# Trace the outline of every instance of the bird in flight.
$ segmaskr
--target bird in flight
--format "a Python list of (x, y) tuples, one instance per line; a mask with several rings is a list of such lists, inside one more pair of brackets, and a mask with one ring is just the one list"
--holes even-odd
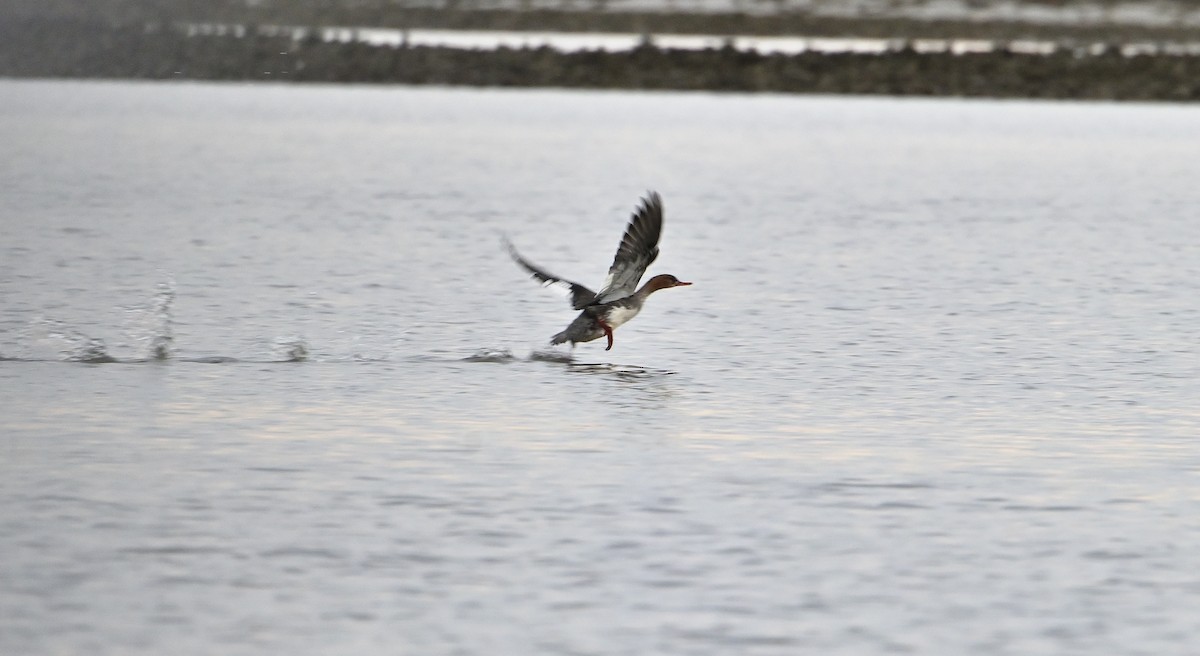
[(613, 331), (637, 315), (650, 295), (661, 289), (690, 285), (669, 274), (655, 275), (639, 289), (635, 289), (646, 270), (659, 254), (658, 244), (662, 230), (663, 210), (661, 197), (655, 192), (650, 192), (641, 202), (630, 220), (606, 278), (599, 292), (595, 292), (584, 286), (552, 274), (525, 259), (506, 238), (505, 243), (514, 260), (544, 286), (555, 285), (569, 290), (572, 308), (582, 311), (564, 330), (550, 338), (551, 345), (570, 343), (573, 349), (576, 344), (607, 337), (607, 351), (613, 348)]

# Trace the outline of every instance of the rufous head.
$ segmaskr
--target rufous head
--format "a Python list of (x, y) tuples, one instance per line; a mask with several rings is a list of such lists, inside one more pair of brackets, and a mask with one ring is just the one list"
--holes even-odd
[(668, 274), (661, 274), (655, 276), (648, 281), (646, 286), (652, 290), (664, 289), (666, 288), (691, 285), (692, 283), (678, 280), (675, 276)]

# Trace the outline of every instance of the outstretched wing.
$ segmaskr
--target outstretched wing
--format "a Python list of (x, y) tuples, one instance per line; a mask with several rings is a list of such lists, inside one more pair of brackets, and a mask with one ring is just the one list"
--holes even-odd
[(570, 300), (573, 308), (579, 311), (595, 300), (596, 294), (588, 288), (577, 283), (556, 276), (533, 264), (521, 256), (514, 246), (507, 238), (503, 238), (504, 243), (514, 261), (530, 273), (531, 277), (538, 281), (544, 286), (554, 285), (567, 289), (570, 294)]
[(634, 293), (641, 278), (650, 264), (654, 262), (659, 253), (658, 244), (662, 230), (663, 211), (661, 197), (655, 192), (651, 192), (641, 202), (630, 221), (601, 290), (592, 303), (605, 303), (629, 296)]

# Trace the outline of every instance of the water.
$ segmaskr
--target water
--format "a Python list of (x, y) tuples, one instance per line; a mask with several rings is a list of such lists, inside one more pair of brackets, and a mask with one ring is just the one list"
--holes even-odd
[[(1188, 106), (340, 87), (0, 81), (0, 357), (0, 653), (761, 654), (1191, 654), (1200, 589), (1200, 412), (1200, 224), (1195, 218), (1200, 117)], [(498, 236), (504, 232), (537, 264), (586, 284), (599, 285), (636, 198), (652, 187), (663, 194), (667, 215), (658, 272), (696, 282), (657, 294), (606, 353), (600, 341), (578, 347), (573, 362), (533, 356), (574, 314), (509, 261)]]

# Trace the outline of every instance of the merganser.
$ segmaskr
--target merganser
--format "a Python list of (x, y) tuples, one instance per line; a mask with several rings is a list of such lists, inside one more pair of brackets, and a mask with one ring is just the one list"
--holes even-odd
[(570, 292), (570, 299), (573, 309), (583, 310), (567, 328), (550, 339), (550, 344), (555, 345), (570, 342), (572, 350), (577, 343), (593, 341), (603, 336), (607, 338), (606, 351), (613, 348), (613, 330), (627, 322), (639, 313), (649, 295), (661, 289), (693, 284), (680, 281), (674, 275), (664, 274), (655, 276), (639, 289), (634, 290), (649, 265), (654, 262), (659, 253), (658, 244), (662, 229), (663, 211), (661, 197), (655, 192), (651, 192), (641, 202), (631, 218), (600, 292), (596, 293), (584, 286), (554, 275), (524, 259), (506, 238), (505, 243), (514, 260), (545, 286), (554, 284), (566, 287)]

